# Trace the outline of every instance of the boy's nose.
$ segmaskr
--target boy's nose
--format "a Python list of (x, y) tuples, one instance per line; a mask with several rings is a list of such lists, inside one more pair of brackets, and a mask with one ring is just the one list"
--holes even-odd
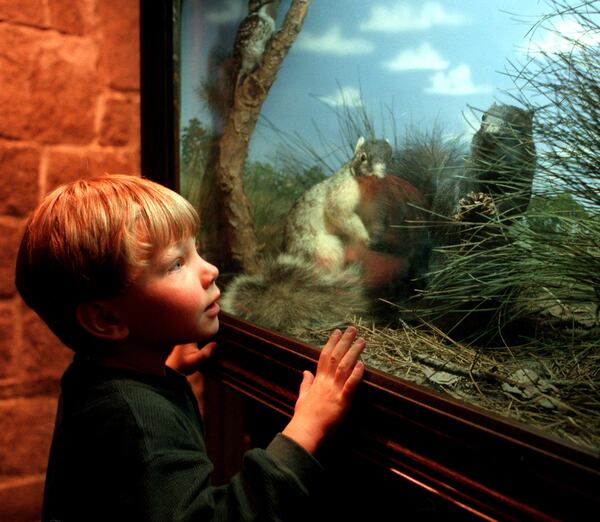
[(219, 274), (219, 271), (217, 267), (205, 261), (201, 269), (201, 277), (203, 284), (203, 286), (208, 287), (215, 282)]

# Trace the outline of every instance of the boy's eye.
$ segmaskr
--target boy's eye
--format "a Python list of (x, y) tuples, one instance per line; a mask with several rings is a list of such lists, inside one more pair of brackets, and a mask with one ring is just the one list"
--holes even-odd
[(180, 258), (179, 258), (176, 260), (170, 265), (169, 270), (170, 272), (179, 270), (180, 269), (183, 267), (183, 260)]

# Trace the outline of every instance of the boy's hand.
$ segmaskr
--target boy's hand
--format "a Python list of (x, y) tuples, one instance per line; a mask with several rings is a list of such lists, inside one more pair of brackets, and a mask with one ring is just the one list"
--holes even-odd
[(353, 395), (363, 375), (364, 365), (358, 359), (365, 345), (364, 338), (356, 339), (356, 329), (351, 326), (343, 334), (338, 330), (333, 332), (320, 355), (315, 376), (309, 371), (305, 371), (293, 417), (282, 433), (303, 446), (307, 451), (314, 453), (321, 442), (339, 423), (351, 403)]
[(211, 357), (217, 345), (217, 342), (211, 342), (200, 349), (196, 343), (183, 344), (175, 346), (165, 363), (169, 367), (185, 375), (190, 375), (198, 371), (200, 367), (207, 359)]

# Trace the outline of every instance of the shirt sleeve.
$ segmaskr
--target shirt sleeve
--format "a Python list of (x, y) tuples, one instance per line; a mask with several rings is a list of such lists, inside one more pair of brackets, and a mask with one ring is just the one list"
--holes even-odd
[(309, 453), (285, 436), (278, 434), (266, 449), (252, 449), (245, 454), (241, 471), (227, 485), (215, 487), (210, 484), (210, 476), (213, 466), (204, 452), (174, 451), (151, 457), (146, 463), (142, 488), (142, 505), (146, 506), (144, 519), (150, 521), (204, 521), (303, 520), (302, 510), (307, 507), (313, 493), (317, 492), (323, 471), (320, 465)]
[(140, 518), (149, 522), (190, 521), (280, 521), (307, 520), (301, 513), (308, 507), (312, 497), (319, 491), (324, 470), (315, 458), (293, 440), (279, 433), (266, 449), (257, 448), (249, 450), (244, 456), (241, 470), (227, 485), (214, 487), (209, 479), (214, 468), (207, 455), (200, 427), (194, 423), (192, 418), (159, 407), (154, 409), (146, 419), (134, 414), (141, 434), (140, 446), (143, 455), (136, 495), (139, 501), (132, 502), (145, 508)]
[(227, 485), (216, 487), (211, 486), (209, 476), (213, 466), (204, 455), (177, 455), (163, 455), (161, 459), (156, 459), (148, 466), (143, 505), (148, 507), (143, 519), (150, 521), (203, 521), (304, 520), (303, 509), (307, 508), (312, 493), (317, 490), (322, 472), (320, 464), (310, 455), (292, 441), (278, 434), (267, 449), (252, 449), (245, 454), (242, 469)]

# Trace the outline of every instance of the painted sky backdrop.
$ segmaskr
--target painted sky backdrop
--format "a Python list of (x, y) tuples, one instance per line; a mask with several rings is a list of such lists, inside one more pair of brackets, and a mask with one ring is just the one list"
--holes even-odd
[[(300, 35), (292, 47), (262, 109), (262, 115), (285, 132), (298, 134), (318, 148), (320, 142), (316, 128), (334, 141), (339, 134), (334, 108), (342, 103), (353, 106), (363, 103), (381, 137), (391, 138), (389, 110), (393, 111), (393, 122), (400, 134), (410, 124), (427, 130), (437, 123), (450, 135), (463, 135), (469, 140), (472, 133), (473, 117), (468, 107), (487, 108), (493, 101), (510, 102), (505, 92), (513, 87), (510, 78), (503, 74), (509, 61), (522, 63), (528, 51), (555, 49), (564, 44), (554, 32), (539, 30), (531, 33), (530, 28), (549, 8), (546, 2), (535, 0), (441, 0), (437, 1), (399, 0), (313, 0)], [(243, 0), (182, 0), (181, 53), (182, 78), (181, 95), (181, 124), (184, 128), (191, 117), (199, 118), (207, 127), (212, 117), (194, 90), (206, 76), (209, 53), (230, 53), (238, 24), (246, 13), (247, 2)], [(273, 157), (281, 139), (265, 125), (259, 125), (251, 141), (250, 159), (268, 159)], [(568, 20), (557, 20), (554, 27), (568, 36), (577, 36), (578, 27)], [(282, 16), (290, 2), (284, 0), (279, 8)]]

